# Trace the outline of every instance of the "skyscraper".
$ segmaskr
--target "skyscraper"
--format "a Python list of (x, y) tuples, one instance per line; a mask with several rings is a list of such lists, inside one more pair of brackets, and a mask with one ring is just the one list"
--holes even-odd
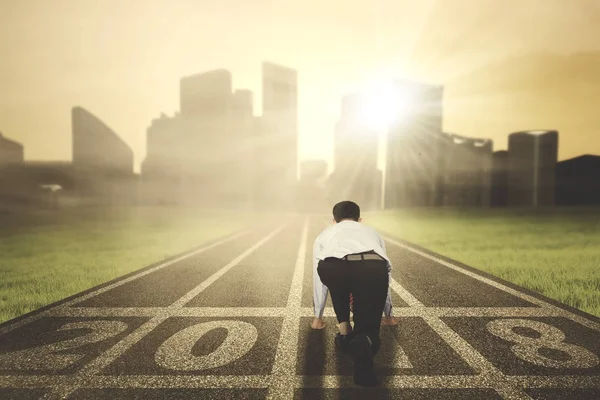
[(526, 131), (509, 134), (508, 157), (509, 170), (508, 185), (508, 206), (521, 207), (553, 206), (555, 202), (555, 170), (558, 157), (558, 132), (551, 130), (542, 130), (538, 131)]
[(224, 68), (180, 78), (180, 112), (171, 117), (165, 115), (153, 120), (147, 131), (147, 156), (142, 165), (142, 174), (145, 195), (152, 201), (164, 203), (189, 203), (208, 206), (248, 207), (251, 199), (252, 159), (252, 143), (254, 139), (256, 120), (253, 114), (253, 93), (248, 90), (233, 90), (231, 73)]
[(232, 101), (232, 76), (230, 72), (224, 69), (215, 70), (183, 77), (180, 80), (180, 111), (183, 116), (198, 116), (221, 115), (226, 114)]
[(271, 208), (288, 209), (293, 206), (297, 184), (298, 137), (297, 130), (297, 72), (292, 69), (274, 64), (265, 62), (262, 67), (263, 81), (263, 114), (260, 121), (259, 134), (256, 140), (256, 164), (257, 204), (263, 208)]
[(435, 206), (440, 197), (438, 192), (441, 172), (439, 161), (442, 147), (443, 86), (431, 85), (408, 81), (397, 81), (396, 89), (402, 98), (406, 100), (405, 109), (389, 129), (388, 134), (385, 185), (385, 208), (420, 206)]

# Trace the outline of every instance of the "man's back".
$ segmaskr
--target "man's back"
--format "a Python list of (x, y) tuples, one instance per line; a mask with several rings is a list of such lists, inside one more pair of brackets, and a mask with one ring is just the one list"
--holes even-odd
[(384, 258), (389, 262), (385, 249), (384, 243), (380, 235), (374, 229), (359, 222), (350, 220), (344, 220), (327, 228), (316, 238), (314, 247), (316, 259), (322, 260), (328, 257), (342, 258), (349, 254), (359, 253), (372, 250)]

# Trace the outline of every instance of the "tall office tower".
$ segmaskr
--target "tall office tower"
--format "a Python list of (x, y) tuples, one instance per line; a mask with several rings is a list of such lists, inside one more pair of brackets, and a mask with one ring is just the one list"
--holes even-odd
[(208, 116), (221, 115), (227, 113), (232, 99), (232, 74), (228, 71), (223, 69), (219, 69), (203, 73), (188, 76), (180, 78), (180, 111), (183, 116)]
[(365, 211), (380, 208), (381, 185), (380, 178), (381, 173), (377, 168), (379, 140), (378, 132), (365, 126), (357, 117), (359, 113), (362, 102), (361, 94), (349, 94), (342, 99), (342, 108), (341, 117), (336, 125), (334, 143), (334, 173), (330, 176), (329, 193), (329, 201), (331, 205), (344, 200), (350, 200), (355, 202)]
[(508, 151), (495, 151), (492, 156), (492, 173), (491, 206), (494, 207), (506, 207), (508, 204)]
[(399, 98), (403, 99), (404, 108), (388, 131), (387, 154), (385, 184), (385, 208), (424, 206), (434, 206), (440, 201), (439, 186), (441, 170), (439, 162), (443, 147), (442, 130), (443, 100), (443, 86), (429, 85), (407, 81), (397, 81), (396, 88)]
[(575, 206), (600, 205), (600, 156), (587, 154), (559, 162), (556, 167), (556, 205), (563, 206)]
[(24, 161), (24, 149), (23, 145), (17, 142), (10, 140), (5, 137), (0, 132), (0, 165), (4, 164), (8, 164), (21, 163)]
[(444, 195), (443, 200), (443, 205), (453, 207), (489, 207), (491, 200), (491, 178), (493, 141), (485, 139), (468, 138), (454, 134), (450, 134), (445, 136), (450, 139), (447, 143), (444, 152), (445, 163), (442, 170)]
[(73, 166), (79, 168), (85, 168), (105, 172), (121, 174), (133, 174), (133, 151), (116, 133), (95, 116), (86, 110), (80, 107), (74, 107), (72, 110), (72, 150)]
[(263, 115), (260, 122), (260, 134), (257, 140), (256, 158), (260, 161), (258, 165), (257, 178), (259, 188), (257, 201), (260, 208), (279, 209), (289, 210), (295, 207), (294, 202), (297, 186), (298, 135), (297, 130), (297, 74), (295, 70), (270, 63), (263, 63), (262, 69), (263, 77)]
[(526, 131), (509, 134), (508, 155), (509, 170), (508, 189), (508, 205), (514, 207), (528, 207), (551, 206), (555, 205), (555, 170), (558, 157), (558, 131), (543, 131)]
[(146, 194), (154, 201), (172, 203), (189, 203), (198, 205), (239, 208), (249, 206), (251, 186), (252, 143), (255, 123), (252, 94), (250, 90), (232, 90), (231, 72), (222, 69), (181, 78), (180, 83), (181, 111), (172, 117), (163, 116), (153, 121), (147, 132), (148, 142), (146, 159), (141, 168)]

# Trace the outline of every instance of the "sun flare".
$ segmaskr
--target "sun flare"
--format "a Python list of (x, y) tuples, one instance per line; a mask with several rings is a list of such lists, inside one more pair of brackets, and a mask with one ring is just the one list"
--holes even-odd
[(407, 97), (400, 93), (393, 81), (384, 79), (377, 79), (366, 85), (364, 99), (359, 112), (359, 119), (363, 124), (372, 129), (381, 130), (388, 128), (392, 123), (401, 119), (406, 113), (409, 105)]

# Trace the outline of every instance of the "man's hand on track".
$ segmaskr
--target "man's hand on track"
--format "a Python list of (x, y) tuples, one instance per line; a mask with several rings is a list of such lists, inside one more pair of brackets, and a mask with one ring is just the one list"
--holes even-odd
[(383, 317), (382, 320), (382, 324), (388, 326), (395, 326), (399, 323), (399, 319), (400, 318), (391, 316), (389, 317)]
[(314, 318), (311, 324), (311, 328), (314, 329), (322, 329), (325, 327), (325, 323), (322, 318)]

